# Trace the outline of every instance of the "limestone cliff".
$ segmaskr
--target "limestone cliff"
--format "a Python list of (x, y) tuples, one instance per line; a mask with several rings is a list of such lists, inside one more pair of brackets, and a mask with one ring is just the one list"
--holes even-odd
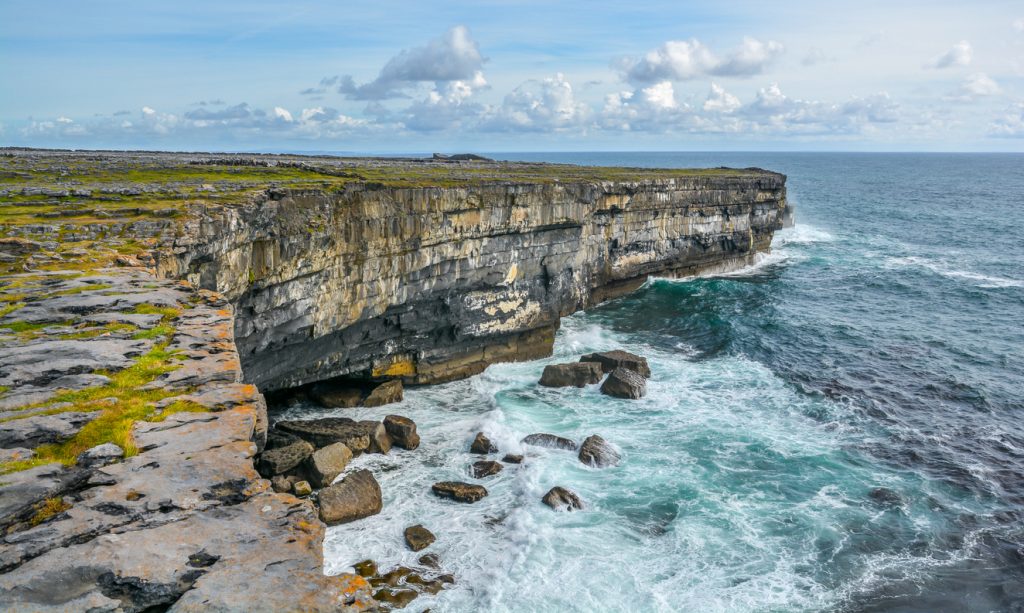
[(195, 212), (174, 243), (172, 257), (161, 259), (160, 271), (226, 294), (237, 308), (235, 335), (248, 379), (268, 391), (341, 375), (384, 378), (400, 377), (408, 383), (434, 383), (473, 375), (495, 362), (548, 356), (560, 317), (638, 287), (650, 275), (679, 276), (746, 265), (756, 253), (767, 250), (774, 231), (782, 227), (786, 201), (783, 175), (759, 170), (719, 170), (679, 177), (608, 181), (509, 182), (447, 187), (394, 187), (353, 182), (340, 189), (270, 189), (244, 206), (206, 206)]

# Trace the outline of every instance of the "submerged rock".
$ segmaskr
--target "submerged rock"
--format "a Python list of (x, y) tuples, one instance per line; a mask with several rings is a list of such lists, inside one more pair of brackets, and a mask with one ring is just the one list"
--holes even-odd
[(370, 407), (376, 407), (398, 402), (402, 401), (404, 392), (401, 380), (392, 380), (381, 384), (372, 390), (371, 392), (363, 402), (363, 406)]
[(373, 597), (376, 601), (390, 605), (396, 608), (404, 608), (410, 603), (419, 595), (417, 591), (410, 589), (400, 589), (384, 587), (373, 593)]
[(405, 541), (410, 549), (415, 552), (421, 551), (437, 540), (435, 535), (430, 531), (421, 525), (414, 525), (405, 529), (404, 534)]
[(336, 525), (349, 522), (379, 513), (382, 508), (382, 495), (379, 485), (369, 470), (358, 470), (348, 475), (340, 481), (321, 490), (318, 498), (321, 519), (328, 525)]
[(472, 453), (484, 455), (497, 452), (498, 450), (497, 446), (492, 443), (489, 438), (481, 432), (477, 433), (470, 447), (470, 452)]
[(264, 476), (269, 477), (286, 473), (298, 466), (312, 454), (314, 449), (311, 444), (303, 440), (299, 440), (287, 446), (264, 451), (259, 460), (259, 472)]
[(529, 435), (522, 439), (522, 443), (534, 446), (575, 451), (578, 445), (573, 441), (569, 439), (555, 435), (546, 433), (535, 433)]
[(485, 460), (474, 462), (472, 469), (473, 476), (476, 478), (482, 478), (496, 474), (504, 468), (501, 463), (495, 461)]
[(545, 366), (539, 384), (548, 387), (564, 387), (571, 386), (582, 388), (589, 384), (597, 383), (602, 379), (603, 373), (601, 365), (595, 362), (579, 362), (575, 363), (557, 364)]
[(621, 350), (614, 350), (612, 351), (588, 354), (581, 357), (580, 362), (591, 362), (600, 364), (603, 372), (608, 373), (612, 372), (617, 369), (621, 368), (635, 372), (645, 378), (649, 378), (652, 375), (646, 358)]
[(385, 428), (387, 432), (396, 446), (409, 450), (414, 450), (419, 446), (420, 438), (417, 432), (416, 425), (412, 420), (406, 417), (395, 415), (387, 415), (383, 422)]
[(646, 383), (643, 377), (633, 371), (622, 368), (617, 368), (610, 374), (602, 385), (600, 391), (604, 394), (618, 398), (629, 399), (638, 399), (642, 397), (646, 394)]
[(440, 497), (467, 503), (473, 503), (478, 501), (488, 495), (488, 491), (483, 486), (461, 482), (449, 482), (437, 482), (431, 487), (434, 494)]
[(521, 464), (525, 456), (516, 454), (507, 454), (502, 458), (502, 462), (512, 464)]
[(438, 555), (433, 553), (429, 554), (426, 554), (418, 558), (418, 563), (428, 568), (434, 569), (436, 570), (440, 568), (440, 560)]
[(557, 486), (547, 492), (542, 499), (543, 503), (555, 510), (564, 510), (571, 511), (578, 510), (583, 508), (583, 504), (577, 494), (563, 487)]
[(619, 455), (612, 446), (605, 441), (601, 436), (594, 434), (585, 439), (582, 445), (578, 456), (580, 461), (585, 464), (593, 467), (602, 468), (617, 465), (621, 459)]
[(346, 467), (353, 456), (351, 450), (343, 443), (334, 443), (312, 453), (306, 460), (305, 467), (313, 486), (319, 488), (329, 486), (334, 480)]

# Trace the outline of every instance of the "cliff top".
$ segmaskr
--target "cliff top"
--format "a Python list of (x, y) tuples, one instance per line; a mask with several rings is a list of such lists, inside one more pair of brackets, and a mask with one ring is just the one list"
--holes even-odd
[(294, 189), (339, 189), (359, 183), (401, 188), (456, 187), (491, 184), (528, 184), (570, 182), (634, 181), (763, 175), (776, 175), (760, 169), (664, 169), (580, 166), (564, 164), (505, 162), (484, 160), (351, 157), (253, 154), (81, 151), (22, 149), (0, 149), (0, 226), (44, 223), (58, 217), (64, 222), (94, 222), (115, 217), (132, 221), (149, 216), (174, 217), (184, 205), (200, 202), (231, 204), (246, 202), (258, 191), (271, 187)]

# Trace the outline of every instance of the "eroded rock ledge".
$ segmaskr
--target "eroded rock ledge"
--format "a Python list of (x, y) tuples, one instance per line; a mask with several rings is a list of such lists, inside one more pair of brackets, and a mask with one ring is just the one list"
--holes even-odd
[(679, 276), (743, 266), (769, 247), (774, 231), (781, 228), (786, 207), (784, 175), (758, 170), (719, 171), (645, 180), (504, 182), (450, 187), (392, 187), (362, 183), (331, 190), (271, 189), (244, 206), (199, 208), (175, 240), (171, 257), (160, 260), (160, 271), (225, 294), (236, 306), (235, 336), (248, 379), (266, 392), (342, 375), (370, 378), (400, 378), (408, 384), (436, 383), (474, 375), (492, 363), (549, 356), (560, 317), (637, 288), (650, 275)]

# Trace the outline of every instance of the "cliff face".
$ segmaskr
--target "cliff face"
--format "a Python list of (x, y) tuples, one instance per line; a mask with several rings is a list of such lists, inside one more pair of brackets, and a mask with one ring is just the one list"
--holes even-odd
[(750, 169), (637, 181), (482, 184), (478, 186), (407, 188), (353, 182), (340, 189), (271, 189), (245, 206), (198, 206), (174, 242), (172, 257), (159, 261), (161, 272), (225, 294), (236, 306), (235, 336), (247, 378), (266, 392), (341, 375), (402, 379), (408, 383), (434, 383), (470, 376), (494, 362), (542, 357), (550, 353), (560, 317), (639, 287), (648, 275), (677, 276), (741, 266), (768, 248), (774, 231), (782, 227), (786, 201), (783, 175)]

